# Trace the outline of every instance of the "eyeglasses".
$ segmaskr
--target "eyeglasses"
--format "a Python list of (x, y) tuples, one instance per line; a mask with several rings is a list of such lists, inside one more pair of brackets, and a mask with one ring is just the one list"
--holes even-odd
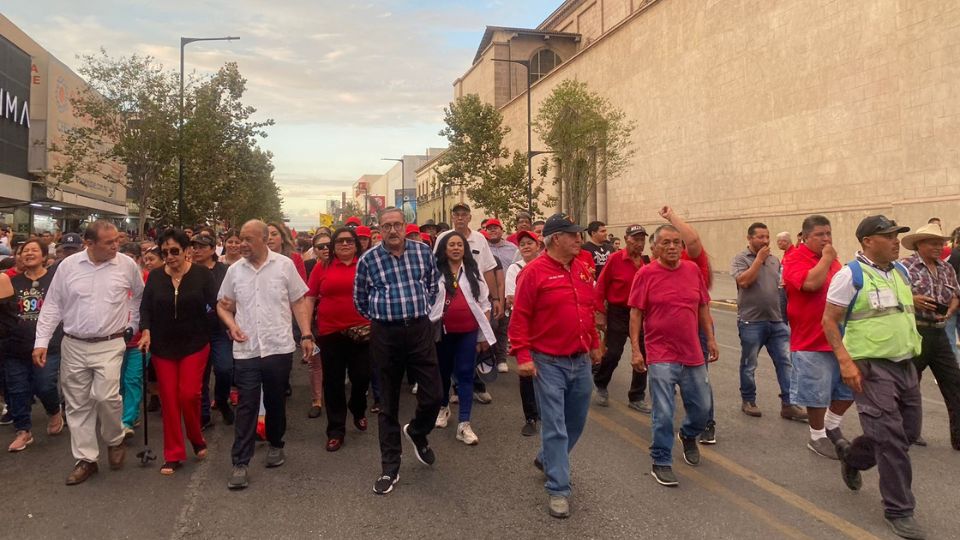
[(320, 243), (314, 244), (314, 248), (320, 250), (325, 250), (329, 249), (330, 243), (328, 242), (324, 242), (326, 243)]
[(343, 245), (351, 245), (355, 243), (354, 239), (350, 237), (346, 237), (344, 238), (340, 238), (336, 240), (336, 244)]
[(405, 228), (405, 224), (402, 222), (398, 222), (394, 223), (381, 223), (379, 227), (383, 230), (402, 230)]
[(171, 256), (178, 257), (181, 253), (181, 249), (176, 247), (174, 248), (166, 249), (162, 249), (161, 252), (162, 257), (167, 258), (165, 257)]

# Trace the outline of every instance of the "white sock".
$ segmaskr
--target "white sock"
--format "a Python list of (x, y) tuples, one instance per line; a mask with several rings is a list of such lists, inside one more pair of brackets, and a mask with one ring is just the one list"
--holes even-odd
[(825, 414), (824, 425), (826, 430), (830, 430), (834, 429), (839, 428), (842, 418), (842, 416), (834, 413), (828, 409)]
[(823, 429), (817, 430), (811, 427), (809, 428), (811, 437), (812, 440), (816, 440), (820, 439), (827, 438), (826, 431)]

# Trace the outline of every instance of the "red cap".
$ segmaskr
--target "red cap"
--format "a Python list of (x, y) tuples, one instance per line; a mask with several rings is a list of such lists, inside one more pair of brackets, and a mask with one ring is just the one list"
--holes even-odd
[(482, 229), (478, 232), (485, 238), (489, 240), (489, 234), (486, 229)]
[(355, 233), (358, 237), (362, 237), (371, 238), (371, 230), (369, 226), (360, 225), (355, 228)]
[(346, 220), (345, 225), (354, 225), (358, 226), (362, 225), (360, 218), (356, 216), (352, 216)]
[(411, 234), (418, 234), (420, 233), (420, 229), (418, 225), (416, 224), (411, 223), (406, 226), (405, 236), (407, 236)]
[(424, 243), (428, 243), (429, 244), (432, 240), (431, 235), (427, 233), (421, 233), (421, 239)]
[(525, 237), (532, 239), (539, 243), (543, 241), (541, 239), (535, 232), (526, 230), (516, 232), (516, 240), (518, 244)]
[(488, 228), (492, 226), (497, 226), (501, 228), (502, 229), (503, 227), (502, 223), (499, 219), (495, 218), (489, 218), (486, 223), (485, 228)]

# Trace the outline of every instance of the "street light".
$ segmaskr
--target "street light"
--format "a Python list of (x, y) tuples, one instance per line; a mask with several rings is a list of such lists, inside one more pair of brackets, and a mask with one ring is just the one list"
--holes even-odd
[(178, 127), (178, 227), (183, 228), (184, 200), (184, 185), (183, 162), (182, 136), (184, 107), (184, 60), (185, 46), (190, 43), (201, 41), (229, 41), (241, 39), (239, 37), (231, 36), (226, 37), (204, 38), (180, 37), (180, 90), (179, 97), (180, 101)]
[(525, 67), (527, 78), (526, 92), (527, 102), (527, 134), (528, 143), (527, 147), (528, 163), (528, 188), (527, 192), (528, 198), (528, 212), (533, 216), (532, 197), (532, 160), (533, 156), (532, 151), (532, 128), (531, 97), (530, 62), (525, 60), (521, 60), (499, 59), (495, 58), (491, 61), (498, 62), (504, 62), (517, 64)]

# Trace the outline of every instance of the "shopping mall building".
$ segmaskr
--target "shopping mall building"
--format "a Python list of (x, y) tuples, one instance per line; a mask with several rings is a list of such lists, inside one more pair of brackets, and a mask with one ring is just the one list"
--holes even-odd
[(0, 218), (16, 232), (24, 233), (55, 230), (68, 231), (79, 230), (83, 223), (101, 217), (119, 220), (127, 218), (125, 170), (105, 166), (97, 175), (86, 175), (77, 181), (59, 182), (48, 178), (46, 172), (60, 165), (65, 157), (49, 149), (62, 143), (64, 134), (81, 122), (74, 114), (70, 98), (87, 87), (84, 81), (6, 18), (0, 14)]
[[(634, 221), (649, 226), (662, 223), (656, 211), (668, 203), (699, 228), (717, 269), (726, 269), (733, 255), (745, 247), (745, 231), (752, 221), (766, 221), (772, 232), (797, 231), (804, 216), (821, 212), (833, 221), (835, 242), (842, 257), (849, 260), (857, 246), (853, 230), (864, 215), (882, 213), (914, 228), (939, 215), (949, 230), (960, 225), (960, 9), (956, 0), (865, 1), (755, 0), (567, 0), (535, 28), (486, 27), (473, 62), (453, 85), (453, 98), (472, 93), (498, 107), (511, 131), (504, 143), (512, 150), (527, 151), (527, 74), (524, 67), (492, 59), (530, 61), (532, 114), (559, 83), (569, 78), (582, 81), (637, 123), (632, 137), (635, 154), (622, 176), (601, 180), (589, 203), (587, 218), (605, 220), (616, 233)], [(443, 204), (429, 162), (417, 172), (421, 209)], [(533, 133), (532, 151), (546, 150)]]

